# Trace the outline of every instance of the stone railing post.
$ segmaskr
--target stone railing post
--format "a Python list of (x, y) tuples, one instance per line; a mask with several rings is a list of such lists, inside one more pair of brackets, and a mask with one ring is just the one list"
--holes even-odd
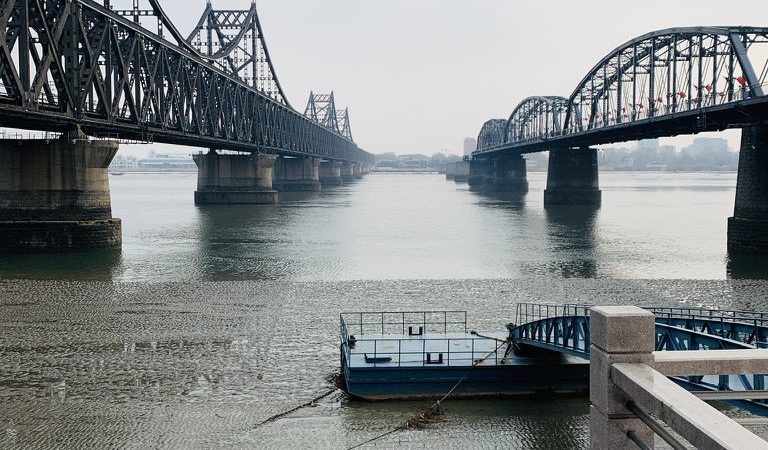
[(591, 337), (590, 360), (590, 435), (591, 449), (595, 450), (637, 448), (627, 435), (631, 432), (638, 438), (652, 447), (654, 436), (653, 432), (627, 408), (628, 398), (611, 380), (611, 366), (616, 363), (640, 363), (652, 366), (655, 347), (655, 316), (650, 312), (633, 306), (605, 306), (590, 309), (590, 333)]

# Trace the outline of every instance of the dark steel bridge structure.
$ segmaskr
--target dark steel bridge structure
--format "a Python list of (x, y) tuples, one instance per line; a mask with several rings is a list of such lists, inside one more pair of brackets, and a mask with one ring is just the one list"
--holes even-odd
[(140, 0), (105, 0), (101, 3), (91, 0), (0, 0), (0, 124), (8, 127), (66, 133), (75, 129), (92, 136), (117, 134), (120, 138), (246, 152), (254, 154), (265, 153), (286, 156), (311, 156), (330, 160), (372, 163), (372, 155), (360, 149), (352, 139), (346, 111), (337, 117), (334, 105), (332, 120), (320, 121), (296, 111), (290, 104), (280, 84), (266, 43), (254, 2), (248, 10), (217, 10), (209, 3), (190, 35), (183, 36), (162, 9), (159, 1)]
[(520, 102), (507, 119), (493, 119), (484, 124), (478, 138), (478, 146), (472, 158), (486, 158), (511, 153), (522, 154), (561, 148), (578, 148), (611, 143), (745, 127), (768, 122), (768, 99), (766, 88), (768, 69), (768, 28), (746, 27), (691, 27), (661, 30), (635, 38), (613, 50), (593, 67), (568, 97), (549, 95), (531, 96)]
[(734, 215), (728, 219), (728, 255), (768, 255), (768, 151), (768, 27), (727, 26), (672, 28), (642, 35), (619, 46), (599, 61), (581, 80), (569, 96), (549, 95), (530, 96), (516, 106), (509, 117), (487, 121), (479, 132), (477, 148), (469, 159), (467, 180), (472, 187), (490, 192), (527, 193), (528, 187), (525, 154), (550, 151), (544, 202), (546, 208), (563, 206), (600, 207), (598, 145), (738, 128), (742, 130)]

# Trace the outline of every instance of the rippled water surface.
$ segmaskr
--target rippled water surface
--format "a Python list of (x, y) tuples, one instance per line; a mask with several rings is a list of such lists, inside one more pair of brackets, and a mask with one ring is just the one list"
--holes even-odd
[[(514, 318), (515, 303), (531, 301), (653, 305), (683, 304), (767, 310), (768, 283), (750, 279), (760, 272), (758, 263), (729, 263), (725, 251), (725, 225), (733, 205), (735, 174), (602, 174), (603, 206), (599, 211), (564, 209), (544, 211), (542, 202), (543, 174), (530, 174), (532, 191), (522, 198), (487, 197), (435, 175), (372, 175), (360, 182), (318, 194), (286, 196), (278, 207), (193, 207), (194, 175), (128, 175), (112, 179), (114, 215), (124, 220), (123, 252), (0, 257), (0, 448), (347, 448), (393, 428), (426, 406), (425, 402), (353, 403), (340, 392), (270, 423), (259, 424), (274, 414), (302, 404), (333, 388), (327, 377), (338, 369), (338, 313), (351, 310), (467, 309), (473, 330), (499, 331)], [(446, 402), (443, 419), (425, 430), (397, 432), (377, 442), (377, 447), (567, 449), (588, 447), (588, 405), (586, 399), (538, 398)]]

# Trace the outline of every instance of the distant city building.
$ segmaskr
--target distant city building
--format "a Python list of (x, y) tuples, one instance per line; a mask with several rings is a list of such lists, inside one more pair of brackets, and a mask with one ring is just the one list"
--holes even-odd
[(114, 158), (109, 167), (109, 171), (118, 171), (133, 170), (138, 169), (138, 161), (134, 158), (127, 158), (119, 155)]
[(738, 153), (730, 150), (726, 139), (718, 138), (700, 137), (695, 139), (691, 144), (678, 151), (674, 145), (660, 145), (657, 139), (639, 141), (634, 149), (618, 147), (611, 147), (603, 149), (599, 160), (600, 167), (606, 170), (668, 171), (735, 171), (738, 166)]
[(645, 151), (649, 152), (651, 151), (656, 152), (659, 148), (659, 139), (647, 139), (638, 141), (637, 147), (636, 151)]
[(683, 148), (683, 151), (688, 153), (692, 157), (723, 155), (728, 153), (728, 143), (727, 139), (717, 138), (698, 137), (700, 138), (695, 138), (692, 144)]
[(197, 168), (191, 156), (183, 155), (157, 155), (146, 158), (125, 157), (121, 155), (117, 155), (110, 164), (109, 169), (111, 171), (195, 171)]
[(421, 154), (410, 154), (398, 155), (390, 154), (380, 155), (377, 162), (374, 167), (374, 170), (380, 172), (431, 172), (445, 170), (445, 162), (458, 160), (460, 157), (457, 155), (445, 156), (439, 152), (431, 157)]
[(463, 155), (465, 156), (469, 155), (476, 150), (477, 146), (477, 140), (474, 138), (465, 138), (464, 142), (464, 146)]
[(148, 170), (196, 170), (196, 165), (191, 156), (171, 155), (156, 155), (152, 157), (138, 160), (139, 167)]
[(408, 154), (404, 155), (400, 155), (398, 159), (399, 167), (406, 169), (425, 169), (429, 166), (430, 160), (427, 156), (419, 154)]

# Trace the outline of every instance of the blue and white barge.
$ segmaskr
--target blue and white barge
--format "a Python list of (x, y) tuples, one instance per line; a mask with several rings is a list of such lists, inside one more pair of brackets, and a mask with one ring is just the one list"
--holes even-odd
[(345, 313), (340, 315), (341, 364), (346, 390), (352, 396), (368, 400), (432, 398), (450, 393), (455, 397), (507, 396), (543, 394), (582, 394), (587, 392), (589, 382), (589, 360), (559, 353), (524, 356), (517, 351), (508, 332), (475, 332), (468, 329), (466, 311), (419, 311), (415, 312), (367, 312)]

